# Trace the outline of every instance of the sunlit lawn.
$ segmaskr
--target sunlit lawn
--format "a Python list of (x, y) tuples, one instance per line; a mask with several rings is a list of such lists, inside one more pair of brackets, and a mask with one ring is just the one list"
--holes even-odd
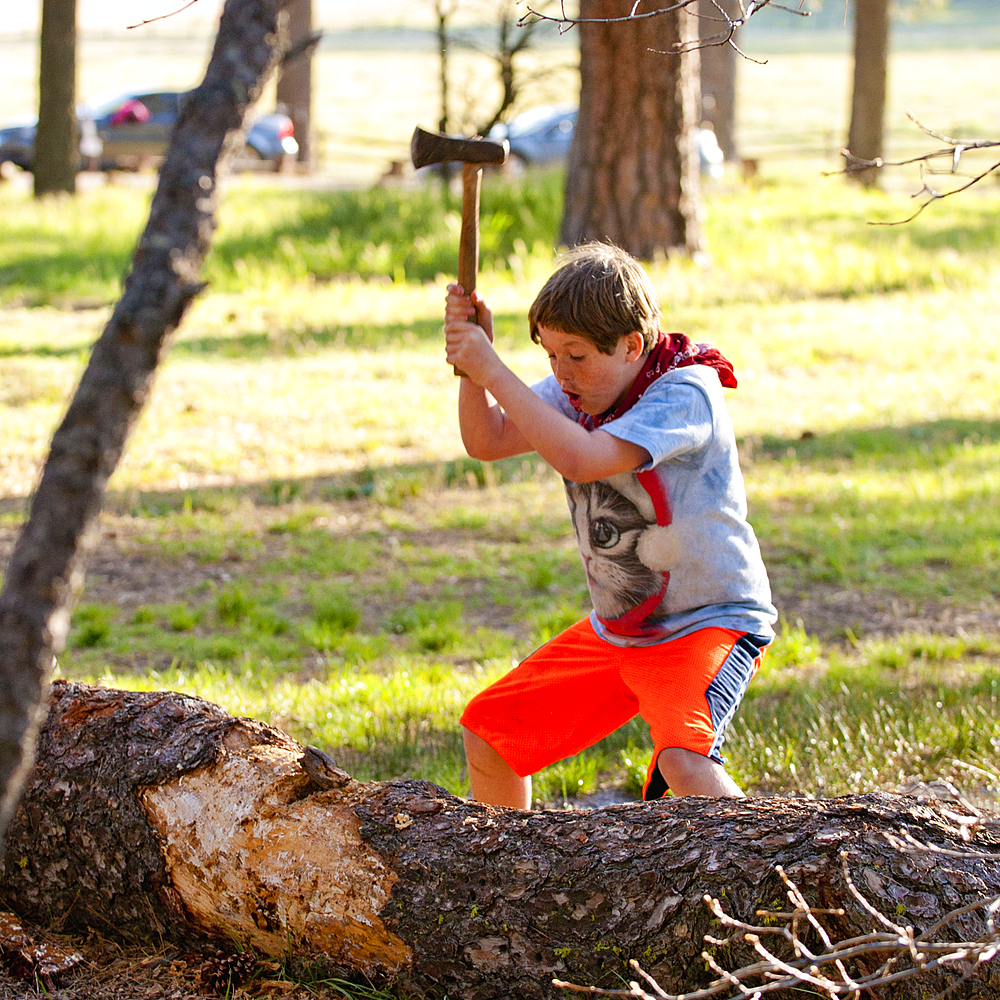
[[(186, 319), (113, 486), (105, 526), (116, 552), (182, 584), (166, 597), (120, 595), (96, 579), (78, 611), (62, 674), (132, 687), (178, 687), (281, 726), (367, 777), (420, 776), (464, 790), (457, 717), (468, 696), (585, 609), (585, 591), (557, 478), (530, 460), (486, 466), (463, 460), (454, 414), (455, 380), (442, 358), (439, 310), (454, 250), (455, 210), (443, 211), (439, 192), (320, 193), (284, 191), (236, 181), (228, 194), (207, 293)], [(728, 396), (741, 445), (752, 513), (779, 598), (844, 591), (983, 612), (984, 634), (869, 636), (852, 620), (821, 636), (788, 615), (765, 671), (751, 689), (728, 745), (733, 771), (751, 790), (823, 795), (862, 791), (943, 775), (978, 791), (997, 783), (1000, 580), (1000, 354), (991, 320), (999, 287), (997, 187), (939, 204), (909, 227), (871, 227), (867, 221), (902, 218), (912, 207), (904, 195), (870, 196), (802, 170), (773, 168), (754, 189), (728, 178), (708, 196), (709, 266), (671, 259), (651, 266), (671, 328), (714, 343), (733, 359), (741, 384)], [(0, 246), (0, 424), (4, 432), (0, 490), (8, 499), (27, 495), (49, 437), (105, 317), (146, 205), (142, 192), (99, 192), (55, 209), (0, 190), (7, 239)], [(549, 269), (560, 184), (553, 177), (529, 190), (493, 185), (481, 283), (496, 312), (500, 347), (525, 378), (543, 375), (546, 361), (524, 331), (526, 307)], [(552, 768), (538, 781), (538, 795), (549, 801), (609, 783), (635, 790), (649, 747), (643, 725), (634, 722), (581, 759)]]

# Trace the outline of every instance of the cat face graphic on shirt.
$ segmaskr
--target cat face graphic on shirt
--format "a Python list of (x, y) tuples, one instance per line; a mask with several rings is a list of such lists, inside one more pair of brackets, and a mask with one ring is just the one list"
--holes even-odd
[(640, 560), (637, 549), (644, 532), (651, 526), (632, 501), (603, 480), (589, 483), (567, 482), (566, 486), (572, 518), (595, 610), (600, 617), (606, 619), (619, 618), (661, 590), (664, 580), (663, 573), (651, 569)]

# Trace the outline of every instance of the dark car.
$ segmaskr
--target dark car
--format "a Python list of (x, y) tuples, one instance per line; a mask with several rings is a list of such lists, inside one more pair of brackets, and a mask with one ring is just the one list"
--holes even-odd
[[(568, 155), (572, 141), (578, 113), (576, 106), (570, 105), (540, 107), (521, 113), (505, 124), (499, 124), (490, 130), (490, 138), (509, 140), (510, 148), (509, 163), (515, 173), (526, 166), (562, 163)], [(709, 128), (700, 128), (697, 134), (702, 172), (716, 178), (722, 175), (723, 156), (713, 131)]]
[[(166, 151), (171, 131), (188, 92), (149, 88), (141, 90), (106, 92), (99, 94), (77, 107), (81, 157), (81, 165), (102, 170), (135, 170), (161, 159)], [(245, 148), (236, 158), (279, 165), (298, 150), (291, 121), (285, 114), (271, 113), (258, 118), (249, 130)], [(9, 161), (26, 170), (30, 170), (37, 122), (37, 117), (30, 117), (0, 129), (0, 164)]]

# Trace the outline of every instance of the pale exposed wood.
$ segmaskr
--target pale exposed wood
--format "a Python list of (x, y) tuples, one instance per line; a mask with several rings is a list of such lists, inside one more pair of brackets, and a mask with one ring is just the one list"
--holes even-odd
[(192, 922), (219, 935), (239, 938), (269, 956), (292, 952), (320, 953), (336, 963), (371, 976), (399, 973), (413, 957), (404, 942), (386, 930), (379, 915), (388, 902), (395, 877), (358, 834), (359, 820), (352, 809), (364, 799), (366, 787), (350, 780), (341, 787), (306, 797), (311, 781), (301, 766), (302, 748), (295, 743), (256, 746), (236, 727), (224, 738), (222, 756), (214, 765), (141, 791), (141, 800), (162, 844), (168, 875)]

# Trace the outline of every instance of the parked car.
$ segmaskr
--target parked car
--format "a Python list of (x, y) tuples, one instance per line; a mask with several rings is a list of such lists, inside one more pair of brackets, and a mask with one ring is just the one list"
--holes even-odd
[[(163, 157), (166, 151), (171, 131), (189, 92), (150, 88), (137, 90), (102, 92), (77, 107), (81, 149), (81, 165), (102, 170), (136, 170)], [(278, 167), (284, 159), (298, 152), (291, 119), (278, 112), (257, 117), (248, 133), (245, 148), (237, 158), (268, 163)], [(30, 171), (38, 117), (25, 117), (0, 129), (0, 163), (9, 162)]]
[[(509, 162), (514, 173), (528, 166), (562, 163), (568, 155), (579, 111), (572, 104), (540, 107), (517, 115), (506, 124), (500, 123), (490, 130), (489, 137), (497, 139), (506, 138), (510, 145)], [(713, 177), (721, 177), (723, 157), (714, 133), (710, 128), (702, 128), (697, 131), (702, 172)]]
[(509, 162), (515, 171), (526, 166), (555, 164), (564, 161), (568, 154), (577, 118), (577, 109), (574, 105), (542, 106), (519, 114), (506, 123), (499, 123), (490, 130), (489, 137), (496, 139), (506, 138), (510, 145)]

